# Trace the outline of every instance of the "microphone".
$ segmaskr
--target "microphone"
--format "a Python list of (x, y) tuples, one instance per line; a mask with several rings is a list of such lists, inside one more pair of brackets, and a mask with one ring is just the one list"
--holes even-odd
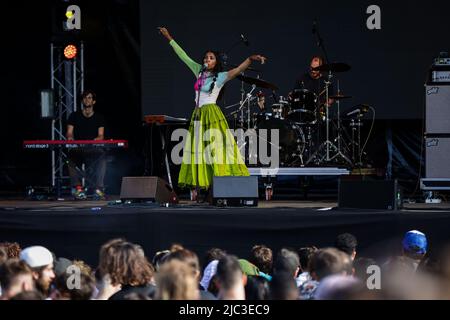
[(365, 104), (360, 104), (355, 107), (358, 107), (345, 115), (350, 116), (356, 113), (365, 113), (369, 111), (370, 107), (369, 105)]
[(317, 26), (316, 28), (317, 23), (316, 19), (314, 19), (313, 24), (312, 30), (312, 34), (315, 34), (317, 31)]
[(205, 63), (202, 65), (201, 72), (207, 71), (206, 70), (208, 69), (208, 65), (209, 64)]
[(241, 34), (240, 37), (242, 41), (247, 47), (249, 46), (249, 42), (243, 34)]
[(358, 108), (354, 110), (348, 113), (347, 112), (347, 116), (350, 116), (356, 113), (359, 113), (361, 110)]

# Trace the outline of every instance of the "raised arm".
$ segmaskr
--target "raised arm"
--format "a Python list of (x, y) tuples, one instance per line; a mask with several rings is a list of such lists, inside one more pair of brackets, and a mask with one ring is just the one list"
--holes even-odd
[(233, 69), (229, 70), (227, 75), (228, 79), (228, 80), (232, 80), (244, 71), (251, 65), (252, 61), (260, 61), (263, 65), (267, 59), (266, 57), (259, 55), (252, 55), (241, 63), (239, 66)]
[(170, 34), (168, 30), (164, 27), (160, 27), (158, 28), (161, 34), (167, 39), (177, 55), (189, 68), (197, 77), (200, 72), (201, 68), (201, 65), (190, 58), (187, 54), (176, 42)]

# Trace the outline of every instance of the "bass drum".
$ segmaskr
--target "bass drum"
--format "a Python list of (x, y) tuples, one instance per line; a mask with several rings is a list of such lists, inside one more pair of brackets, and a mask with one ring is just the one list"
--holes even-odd
[[(304, 132), (299, 125), (287, 120), (278, 118), (266, 113), (267, 114), (260, 114), (256, 119), (256, 124), (255, 128), (258, 136), (259, 143), (261, 143), (261, 139), (267, 140), (267, 149), (270, 153), (271, 148), (271, 144), (276, 143), (276, 141), (271, 141), (272, 134), (270, 130), (278, 130), (279, 134), (279, 146), (280, 166), (290, 166), (296, 164), (300, 164), (302, 161), (302, 157), (306, 144)], [(265, 136), (260, 133), (262, 129), (268, 130)]]

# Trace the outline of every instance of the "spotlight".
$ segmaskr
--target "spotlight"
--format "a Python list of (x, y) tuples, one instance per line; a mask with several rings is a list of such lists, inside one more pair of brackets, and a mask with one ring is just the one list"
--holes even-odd
[(71, 19), (74, 15), (74, 11), (70, 10), (67, 10), (65, 16), (66, 14), (67, 19)]
[(74, 59), (77, 55), (78, 51), (76, 46), (71, 44), (70, 44), (66, 46), (64, 50), (64, 56), (68, 59)]

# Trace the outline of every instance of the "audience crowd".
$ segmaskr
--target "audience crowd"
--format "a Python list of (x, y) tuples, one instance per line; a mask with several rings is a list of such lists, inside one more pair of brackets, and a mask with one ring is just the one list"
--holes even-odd
[(327, 247), (306, 246), (301, 248), (283, 248), (277, 252), (262, 244), (250, 246), (247, 257), (238, 257), (220, 248), (213, 248), (203, 254), (201, 262), (197, 253), (177, 244), (148, 256), (141, 246), (123, 239), (113, 239), (102, 245), (99, 251), (98, 266), (89, 266), (85, 262), (57, 256), (47, 248), (37, 245), (22, 249), (18, 243), (0, 243), (0, 297), (4, 300), (293, 300), (416, 299), (450, 299), (450, 248), (444, 248), (438, 252), (430, 252), (426, 234), (413, 229), (404, 235), (398, 255), (379, 259), (359, 256), (357, 238), (350, 233), (341, 234)]

